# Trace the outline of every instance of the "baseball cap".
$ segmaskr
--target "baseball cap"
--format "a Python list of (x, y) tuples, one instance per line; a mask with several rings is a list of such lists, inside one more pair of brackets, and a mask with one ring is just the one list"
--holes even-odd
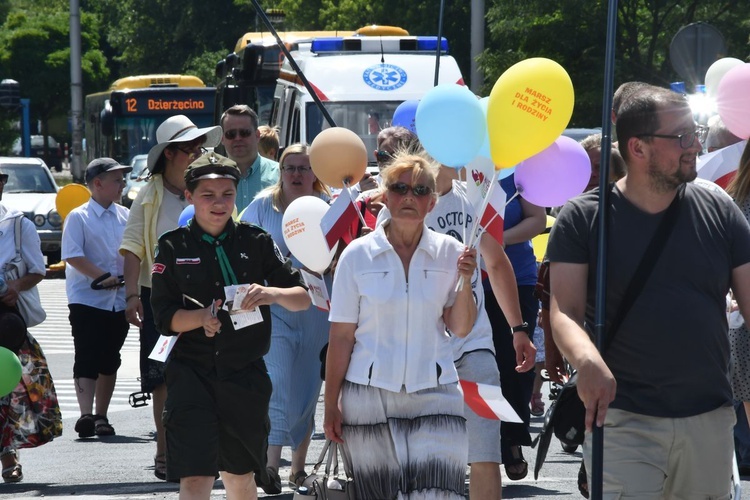
[(241, 175), (240, 171), (235, 162), (228, 158), (214, 152), (210, 152), (201, 156), (189, 165), (185, 172), (184, 176), (186, 183), (192, 182), (205, 179), (218, 179), (225, 178), (234, 180), (235, 182), (239, 182)]
[(112, 171), (121, 171), (125, 173), (132, 171), (132, 167), (120, 164), (112, 158), (103, 157), (95, 159), (88, 164), (85, 173), (85, 180), (87, 184), (97, 176), (104, 173)]

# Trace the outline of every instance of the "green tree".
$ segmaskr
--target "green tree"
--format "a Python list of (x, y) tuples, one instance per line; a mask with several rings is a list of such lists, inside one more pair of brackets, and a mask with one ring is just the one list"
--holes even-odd
[[(33, 120), (40, 120), (42, 124), (42, 134), (47, 136), (47, 122), (54, 115), (67, 115), (70, 108), (70, 59), (69, 36), (69, 11), (54, 7), (34, 6), (34, 8), (13, 10), (8, 16), (0, 33), (0, 67), (3, 73), (19, 82), (22, 96), (30, 99), (31, 115)], [(82, 72), (84, 86), (98, 86), (108, 78), (108, 71), (103, 54), (98, 50), (97, 37), (98, 25), (96, 17), (83, 14), (81, 18)]]
[[(577, 0), (561, 0), (554, 2), (542, 0), (493, 0), (487, 18), (489, 33), (486, 50), (479, 61), (486, 74), (486, 93), (499, 76), (509, 67), (519, 61), (531, 57), (548, 57), (560, 63), (568, 72), (574, 84), (576, 100), (571, 126), (590, 126), (600, 123), (605, 56), (606, 26), (608, 2), (604, 0), (581, 1)], [(748, 16), (746, 8), (735, 0), (619, 0), (618, 5), (618, 22), (616, 42), (615, 87), (624, 81), (638, 80), (662, 86), (679, 79), (669, 63), (669, 45), (672, 38), (682, 26), (699, 21), (707, 22), (720, 30), (726, 37), (730, 55), (744, 59), (750, 51), (747, 38)]]

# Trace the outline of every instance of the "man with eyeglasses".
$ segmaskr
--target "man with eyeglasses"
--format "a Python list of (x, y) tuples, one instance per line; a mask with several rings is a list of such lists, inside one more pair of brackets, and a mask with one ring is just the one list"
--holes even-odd
[(261, 156), (258, 151), (258, 146), (260, 135), (258, 128), (258, 117), (254, 110), (245, 104), (238, 104), (227, 109), (223, 114), (220, 121), (223, 131), (222, 142), (228, 157), (236, 163), (241, 172), (241, 178), (237, 189), (236, 206), (240, 213), (253, 199), (258, 192), (265, 188), (277, 184), (279, 177), (279, 167), (278, 162)]
[[(564, 206), (551, 232), (548, 253), (551, 264), (551, 319), (554, 339), (567, 360), (578, 370), (578, 392), (586, 407), (586, 427), (604, 426), (604, 498), (730, 498), (733, 447), (732, 430), (735, 420), (729, 376), (729, 350), (725, 297), (731, 286), (743, 314), (750, 314), (750, 228), (736, 205), (724, 196), (690, 183), (696, 176), (696, 157), (702, 148), (690, 108), (683, 95), (650, 85), (629, 96), (620, 109), (616, 125), (620, 151), (627, 164), (627, 175), (612, 186), (608, 208), (607, 301), (604, 345), (608, 345), (603, 356), (596, 350), (589, 333), (594, 324), (598, 189), (579, 196)], [(653, 237), (660, 230), (668, 233), (659, 246), (662, 255), (648, 250), (655, 262), (627, 311), (617, 311)], [(591, 470), (590, 432), (585, 435), (584, 454), (587, 470)], [(615, 331), (609, 331), (615, 316), (622, 317)], [(666, 218), (672, 232), (660, 223)]]

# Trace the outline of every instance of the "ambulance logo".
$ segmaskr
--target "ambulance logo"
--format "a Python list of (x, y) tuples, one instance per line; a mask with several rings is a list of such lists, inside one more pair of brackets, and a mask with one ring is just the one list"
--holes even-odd
[(407, 74), (403, 69), (395, 65), (382, 63), (372, 66), (366, 69), (363, 74), (364, 82), (369, 86), (377, 90), (389, 91), (401, 88), (407, 82)]

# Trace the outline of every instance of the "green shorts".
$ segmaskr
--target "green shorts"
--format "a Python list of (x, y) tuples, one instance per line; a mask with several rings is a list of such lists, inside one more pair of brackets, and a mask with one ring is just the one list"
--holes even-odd
[(195, 366), (176, 360), (169, 360), (166, 371), (167, 396), (163, 418), (166, 433), (167, 449), (167, 475), (170, 480), (193, 476), (215, 476), (219, 470), (239, 475), (265, 470), (267, 442), (270, 427), (268, 408), (272, 387), (262, 358), (228, 378), (218, 379), (213, 370)]

